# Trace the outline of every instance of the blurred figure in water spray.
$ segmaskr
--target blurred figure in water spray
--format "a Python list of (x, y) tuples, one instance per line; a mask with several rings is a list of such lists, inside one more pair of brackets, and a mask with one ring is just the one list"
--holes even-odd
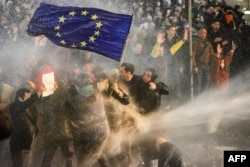
[(73, 129), (74, 144), (76, 152), (77, 166), (81, 167), (82, 166), (87, 166), (92, 167), (98, 163), (102, 167), (106, 166), (107, 162), (101, 152), (101, 148), (109, 133), (109, 127), (107, 118), (105, 112), (104, 108), (103, 99), (100, 92), (96, 88), (96, 86), (94, 82), (91, 78), (95, 77), (92, 72), (90, 77), (87, 72), (79, 75), (75, 78), (74, 82), (71, 86), (71, 98), (70, 103), (74, 112), (72, 121)]
[(129, 101), (129, 96), (120, 88), (118, 86), (117, 82), (111, 83), (111, 81), (105, 72), (101, 72), (100, 74), (97, 74), (96, 79), (97, 80), (96, 83), (97, 88), (104, 96), (105, 97), (110, 98), (108, 97), (112, 97), (117, 100), (122, 104), (125, 105), (129, 104), (130, 100)]
[(155, 137), (155, 135), (149, 134), (143, 134), (142, 136), (138, 136), (136, 139), (135, 143), (139, 147), (141, 155), (141, 161), (138, 166), (141, 167), (151, 167), (152, 165), (152, 160), (158, 160), (158, 167), (184, 167), (184, 165), (181, 150), (174, 144), (168, 140), (163, 137), (159, 136)]
[[(128, 95), (120, 88), (118, 86), (117, 82), (118, 72), (117, 70), (116, 75), (112, 78), (112, 76), (108, 76), (105, 72), (99, 71), (99, 74), (96, 75), (96, 83), (98, 91), (99, 91), (103, 94), (104, 98), (104, 102), (105, 110), (107, 116), (108, 122), (109, 120), (110, 133), (105, 143), (104, 147), (103, 152), (107, 158), (109, 166), (117, 166), (115, 167), (121, 166), (128, 165), (129, 153), (128, 154), (129, 149), (127, 144), (125, 144), (127, 141), (123, 139), (121, 140), (117, 137), (122, 130), (121, 127), (126, 128), (124, 121), (126, 113), (119, 108), (121, 108), (120, 104), (124, 105), (128, 105), (130, 103), (130, 99)], [(121, 151), (118, 151), (115, 153), (111, 151), (111, 147), (115, 147), (113, 142), (117, 143), (118, 143), (117, 148)], [(113, 143), (112, 146), (108, 144)]]
[(72, 112), (71, 108), (69, 101), (70, 96), (68, 86), (66, 81), (62, 78), (55, 78), (54, 71), (53, 67), (49, 65), (44, 65), (40, 67), (37, 73), (36, 80), (36, 89), (42, 89), (43, 91), (42, 97), (34, 104), (39, 114), (38, 124), (39, 128), (39, 136), (43, 139), (42, 142), (44, 154), (43, 153), (41, 167), (50, 167), (55, 153), (58, 147), (60, 147), (63, 155), (66, 160), (66, 167), (73, 167), (72, 158), (74, 152), (73, 147), (71, 126), (70, 123)]
[[(218, 89), (219, 87), (220, 91), (219, 91), (221, 95), (221, 93), (225, 93), (226, 94), (222, 96), (228, 97), (228, 93), (230, 74), (230, 65), (232, 61), (233, 55), (234, 57), (234, 52), (236, 48), (236, 47), (233, 41), (231, 47), (231, 50), (227, 51), (224, 47), (224, 50), (220, 44), (217, 45), (217, 51), (216, 56), (214, 56), (211, 66), (210, 74), (211, 76), (211, 82), (212, 88)], [(218, 128), (219, 124), (223, 114), (223, 111), (220, 111), (210, 116), (212, 117), (209, 118), (208, 127), (208, 133), (211, 134), (216, 132)]]

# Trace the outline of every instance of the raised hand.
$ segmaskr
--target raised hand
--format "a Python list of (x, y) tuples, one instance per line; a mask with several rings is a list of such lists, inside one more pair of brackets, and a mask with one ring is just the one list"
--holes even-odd
[(158, 44), (162, 44), (165, 40), (165, 33), (163, 32), (159, 32), (157, 35), (157, 42)]
[(220, 54), (222, 53), (222, 48), (220, 44), (218, 44), (217, 47), (217, 53)]
[(232, 47), (231, 51), (234, 52), (236, 48), (237, 47), (233, 41), (232, 42)]
[(188, 38), (188, 29), (185, 29), (184, 32), (183, 37), (183, 39), (185, 42)]
[(217, 58), (220, 58), (221, 57), (222, 49), (221, 45), (219, 43), (217, 46)]

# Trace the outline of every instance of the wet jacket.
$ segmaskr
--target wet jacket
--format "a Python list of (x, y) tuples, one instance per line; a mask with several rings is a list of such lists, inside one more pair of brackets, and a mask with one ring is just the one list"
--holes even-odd
[(141, 77), (142, 76), (134, 75), (133, 75), (132, 79), (129, 81), (123, 81), (122, 83), (127, 87), (129, 94), (129, 95), (134, 102), (136, 102), (138, 97), (137, 98), (138, 92), (138, 88), (140, 83)]
[(160, 107), (161, 103), (161, 95), (163, 94), (168, 95), (168, 86), (161, 82), (157, 83), (156, 84), (156, 89), (154, 90), (150, 90), (149, 87), (149, 83), (144, 83), (142, 80), (139, 88), (138, 86), (138, 98), (137, 102), (142, 113), (147, 114), (145, 113), (150, 113), (154, 111), (158, 111)]
[(10, 147), (11, 151), (24, 150), (30, 150), (31, 145), (32, 141), (33, 135), (30, 124), (27, 117), (26, 109), (33, 105), (38, 98), (37, 94), (33, 94), (31, 97), (24, 102), (16, 101), (10, 104), (9, 108), (12, 122), (13, 122), (13, 133), (11, 134), (10, 141)]
[(105, 97), (110, 97), (110, 96), (117, 100), (118, 101), (122, 104), (124, 105), (128, 105), (130, 103), (130, 99), (128, 95), (124, 92), (122, 91), (124, 90), (120, 89), (118, 90), (121, 91), (123, 93), (123, 97), (120, 97), (118, 93), (117, 93), (110, 87), (109, 86), (108, 90), (105, 91), (104, 94)]
[(56, 89), (52, 95), (46, 97), (42, 97), (35, 105), (38, 112), (40, 114), (44, 121), (40, 128), (42, 129), (40, 131), (44, 133), (44, 140), (45, 145), (49, 145), (59, 141), (67, 140), (72, 138), (72, 133), (70, 125), (70, 119), (72, 114), (70, 110), (67, 107), (69, 97), (70, 97), (68, 89), (63, 87), (58, 87), (60, 88)]

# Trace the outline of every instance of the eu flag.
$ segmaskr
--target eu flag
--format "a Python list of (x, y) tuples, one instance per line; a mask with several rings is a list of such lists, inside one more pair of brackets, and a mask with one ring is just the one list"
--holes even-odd
[(120, 61), (122, 54), (123, 48), (126, 41), (127, 36), (129, 32), (132, 18), (132, 16), (123, 14), (118, 14), (95, 8), (85, 8), (66, 6), (65, 7), (52, 5), (51, 4), (41, 3), (34, 13), (32, 18), (29, 23), (27, 33), (32, 36), (43, 35), (47, 36), (47, 38), (57, 45), (62, 47), (75, 48), (79, 49), (92, 51), (113, 59)]

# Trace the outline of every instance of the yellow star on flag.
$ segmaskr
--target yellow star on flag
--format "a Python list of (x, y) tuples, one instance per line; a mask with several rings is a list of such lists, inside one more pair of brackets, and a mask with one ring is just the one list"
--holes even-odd
[(73, 16), (77, 13), (74, 11), (73, 11), (69, 12), (70, 17), (71, 16)]
[(99, 36), (100, 35), (100, 31), (95, 31), (95, 34), (93, 35)]
[(89, 41), (92, 42), (96, 41), (95, 40), (94, 36), (90, 36), (92, 37), (89, 37)]
[(95, 14), (91, 16), (91, 19), (95, 20), (99, 17)]
[(87, 10), (85, 10), (81, 12), (81, 16), (82, 15), (86, 16), (88, 14)]
[(60, 38), (61, 36), (62, 35), (58, 32), (57, 34), (56, 32), (56, 36)]
[(63, 16), (59, 17), (59, 22), (63, 22), (67, 19)]
[(81, 47), (86, 47), (87, 43), (84, 41), (81, 42)]
[(61, 40), (60, 43), (64, 45), (66, 45), (66, 44), (65, 40)]
[(60, 30), (61, 26), (60, 28), (60, 25), (58, 25), (53, 29), (58, 30)]
[(96, 27), (99, 28), (101, 28), (102, 24), (103, 25), (100, 21), (96, 23)]

